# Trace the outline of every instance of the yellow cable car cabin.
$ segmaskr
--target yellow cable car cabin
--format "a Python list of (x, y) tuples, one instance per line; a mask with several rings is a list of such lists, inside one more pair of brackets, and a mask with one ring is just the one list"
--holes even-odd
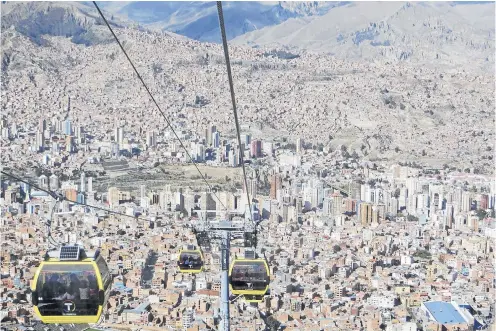
[(203, 271), (203, 265), (204, 265), (202, 252), (198, 249), (191, 245), (188, 245), (187, 248), (180, 251), (178, 260), (177, 264), (181, 273), (199, 273)]
[(262, 295), (244, 295), (243, 298), (245, 302), (252, 303), (259, 303), (263, 301), (264, 296)]
[(263, 259), (244, 259), (236, 258), (231, 265), (229, 275), (229, 277), (231, 292), (236, 295), (244, 295), (246, 301), (253, 302), (260, 302), (269, 289), (270, 277), (270, 271), (267, 262)]
[(32, 302), (34, 306), (34, 310), (43, 323), (57, 323), (61, 324), (68, 323), (97, 323), (106, 305), (111, 289), (111, 277), (107, 264), (98, 251), (87, 254), (81, 246), (62, 246), (59, 251), (49, 251), (45, 256), (45, 260), (41, 264), (36, 272), (32, 285)]

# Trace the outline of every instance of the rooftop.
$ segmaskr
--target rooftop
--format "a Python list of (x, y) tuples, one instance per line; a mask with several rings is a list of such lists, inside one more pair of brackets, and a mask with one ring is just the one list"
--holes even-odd
[(453, 324), (466, 323), (465, 319), (462, 316), (455, 308), (451, 303), (438, 301), (436, 302), (428, 302), (424, 303), (425, 306), (432, 315), (437, 322), (443, 324)]

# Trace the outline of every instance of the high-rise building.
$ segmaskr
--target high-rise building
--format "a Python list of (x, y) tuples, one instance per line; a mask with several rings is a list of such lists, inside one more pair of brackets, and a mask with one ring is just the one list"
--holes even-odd
[(197, 144), (196, 147), (195, 153), (194, 153), (196, 156), (196, 161), (199, 162), (204, 162), (205, 158), (205, 149), (204, 145), (200, 144)]
[(86, 176), (84, 172), (82, 172), (80, 176), (80, 192), (84, 192), (83, 193), (86, 191)]
[(39, 121), (38, 130), (43, 133), (46, 129), (46, 120), (44, 119), (40, 119)]
[(216, 132), (212, 133), (212, 144), (214, 148), (218, 148), (220, 144), (220, 134), (219, 132)]
[(339, 192), (336, 192), (332, 194), (333, 206), (331, 213), (334, 217), (335, 216), (341, 215), (342, 211), (342, 207), (343, 197)]
[(3, 129), (2, 127), (2, 138), (7, 139), (11, 138), (10, 137), (10, 129), (8, 127), (4, 127)]
[(257, 158), (262, 156), (262, 141), (260, 140), (253, 140), (251, 143), (251, 156)]
[(150, 148), (155, 148), (157, 143), (156, 138), (156, 132), (154, 131), (148, 131), (146, 135), (146, 145)]
[(44, 139), (43, 132), (37, 131), (36, 136), (36, 146), (38, 151), (43, 152), (45, 148), (43, 147), (45, 146), (44, 144), (45, 140)]
[(362, 226), (366, 226), (372, 223), (372, 204), (368, 203), (361, 203), (360, 206), (360, 218)]
[(233, 150), (235, 149), (231, 149), (229, 152), (229, 165), (232, 167), (237, 167), (238, 165), (238, 159), (236, 154), (238, 154)]
[(333, 210), (333, 199), (330, 197), (325, 197), (323, 200), (323, 214), (327, 216), (331, 215), (331, 214)]
[(94, 192), (93, 189), (93, 179), (92, 177), (88, 177), (87, 182), (87, 188), (88, 192)]
[(467, 191), (463, 191), (465, 192), (462, 192), (461, 203), (461, 211), (466, 212), (470, 211), (471, 209), (471, 193)]
[(277, 197), (277, 191), (281, 189), (282, 187), (282, 179), (280, 175), (278, 174), (276, 174), (271, 176), (270, 191), (270, 198), (272, 199), (276, 199)]
[(70, 135), (66, 136), (66, 152), (72, 153), (73, 151), (73, 136), (68, 136)]
[(297, 138), (296, 143), (296, 151), (298, 154), (302, 152), (304, 142), (303, 139), (299, 138)]
[(241, 139), (241, 143), (245, 145), (246, 146), (250, 146), (251, 144), (251, 135), (249, 134), (242, 134), (240, 135)]
[(84, 141), (84, 131), (83, 127), (79, 125), (79, 126), (76, 127), (75, 131), (75, 135), (78, 140), (80, 143)]
[[(255, 199), (257, 195), (258, 191), (257, 186), (257, 179), (255, 178), (250, 178), (247, 180), (248, 188), (248, 193), (250, 197), (250, 199)], [(245, 185), (243, 185), (244, 189), (245, 189)], [(245, 191), (247, 190), (243, 190)]]
[(452, 203), (447, 203), (446, 206), (446, 226), (451, 229), (453, 227), (454, 215), (454, 208)]
[(46, 175), (41, 175), (39, 178), (38, 182), (40, 187), (44, 188), (48, 188), (48, 183), (49, 185), (48, 178)]
[(116, 127), (114, 133), (114, 138), (115, 142), (119, 144), (119, 145), (123, 144), (124, 136), (124, 129), (121, 127)]
[(388, 212), (393, 215), (396, 215), (398, 211), (399, 208), (398, 207), (399, 204), (398, 199), (393, 197), (393, 198), (390, 199), (390, 203), (388, 207)]
[(72, 124), (70, 120), (68, 119), (64, 121), (63, 126), (63, 133), (70, 136), (72, 133)]
[(204, 141), (206, 146), (209, 147), (210, 147), (212, 139), (212, 135), (210, 131), (210, 128), (206, 128), (204, 132)]
[(49, 178), (49, 189), (52, 190), (58, 190), (59, 188), (59, 177), (54, 174), (52, 174)]
[(66, 199), (70, 200), (71, 201), (77, 201), (77, 190), (73, 188), (67, 188), (69, 189), (65, 189), (65, 195)]
[(118, 205), (119, 205), (119, 189), (115, 187), (111, 187), (108, 189), (107, 200), (108, 202), (110, 207), (114, 207)]

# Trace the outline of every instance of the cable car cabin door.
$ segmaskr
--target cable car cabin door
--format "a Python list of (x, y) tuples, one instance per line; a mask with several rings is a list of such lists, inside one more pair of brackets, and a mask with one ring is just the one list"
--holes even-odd
[(104, 290), (99, 292), (99, 301), (103, 307), (103, 311), (105, 311), (109, 296), (111, 291), (112, 285), (112, 277), (109, 270), (108, 266), (103, 257), (100, 254), (96, 260), (96, 264), (100, 273), (101, 281), (102, 282), (101, 287)]
[(96, 267), (96, 263), (92, 260), (85, 262), (42, 262), (35, 276), (34, 283), (35, 287), (32, 294), (35, 313), (39, 316), (43, 323), (58, 323), (62, 324), (67, 323), (97, 323), (102, 313), (102, 304), (99, 298), (100, 290), (103, 290), (101, 276)]
[(181, 273), (198, 273), (202, 272), (203, 268), (203, 256), (200, 250), (184, 250), (180, 252), (177, 264)]
[(262, 296), (265, 295), (269, 288), (269, 271), (267, 263), (262, 259), (252, 259), (250, 260), (238, 259), (233, 261), (231, 268), (229, 277), (230, 282), (231, 292), (236, 295)]

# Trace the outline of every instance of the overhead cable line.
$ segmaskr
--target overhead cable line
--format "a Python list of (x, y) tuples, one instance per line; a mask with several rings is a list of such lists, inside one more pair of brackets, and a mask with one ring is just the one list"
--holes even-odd
[(138, 78), (141, 82), (148, 93), (153, 102), (161, 114), (164, 118), (182, 147), (186, 153), (190, 160), (196, 168), (200, 175), (207, 185), (210, 190), (215, 196), (220, 203), (224, 208), (227, 212), (227, 208), (217, 195), (210, 184), (200, 170), (197, 164), (193, 159), (176, 132), (173, 127), (172, 124), (161, 109), (157, 102), (150, 91), (148, 87), (141, 76), (116, 35), (104, 15), (95, 1), (93, 3), (102, 18), (116, 41), (132, 67)]
[(72, 200), (66, 198), (60, 194), (40, 187), (30, 182), (13, 175), (2, 170), (1, 173), (17, 181), (25, 183), (35, 188), (48, 194), (57, 201), (67, 201), (71, 203), (95, 209), (105, 211), (112, 214), (136, 219), (140, 219), (145, 221), (149, 221), (149, 219), (133, 216), (118, 212), (108, 209)]
[(227, 69), (231, 98), (233, 109), (235, 121), (238, 142), (244, 180), (245, 188), (249, 206), (251, 219), (254, 224), (255, 244), (255, 249), (257, 242), (257, 229), (255, 221), (253, 215), (252, 207), (248, 189), (246, 172), (244, 160), (244, 152), (242, 149), (239, 121), (238, 119), (237, 112), (234, 89), (231, 68), (229, 55), (224, 21), (223, 14), (222, 5), (221, 1), (217, 1), (217, 5), (219, 20), (220, 28), (222, 37), (223, 47)]

